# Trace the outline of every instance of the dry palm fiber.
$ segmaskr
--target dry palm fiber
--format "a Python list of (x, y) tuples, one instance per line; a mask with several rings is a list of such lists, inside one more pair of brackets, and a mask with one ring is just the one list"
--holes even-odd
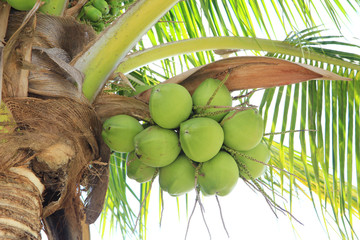
[(102, 94), (97, 97), (93, 104), (95, 110), (102, 121), (104, 121), (109, 118), (116, 115), (124, 114), (129, 115), (140, 120), (151, 121), (151, 118), (149, 110), (148, 104), (142, 101), (132, 97), (128, 97), (114, 94)]
[[(42, 14), (36, 14), (36, 22), (35, 31), (32, 37), (32, 49), (31, 62), (27, 62), (19, 59), (23, 69), (31, 70), (28, 79), (29, 93), (45, 96), (57, 96), (75, 98), (79, 99), (83, 98), (81, 91), (83, 77), (81, 73), (70, 65), (70, 61), (81, 51), (85, 48), (88, 43), (95, 39), (95, 33), (89, 26), (78, 23), (71, 18), (67, 18), (53, 17)], [(12, 35), (18, 30), (21, 25), (25, 15), (23, 12), (16, 12), (10, 15), (6, 40), (9, 40)]]
[[(90, 27), (77, 23), (74, 19), (54, 17), (38, 14), (32, 17), (28, 23), (23, 24), (25, 13), (16, 12), (10, 15), (6, 41), (15, 43), (14, 46), (4, 46), (4, 52), (8, 51), (8, 56), (16, 56), (9, 61), (4, 61), (4, 75), (3, 100), (11, 112), (17, 125), (16, 130), (11, 133), (1, 135), (0, 154), (0, 172), (4, 172), (11, 167), (26, 165), (35, 172), (45, 186), (43, 219), (59, 209), (72, 209), (75, 220), (81, 219), (83, 206), (80, 200), (80, 184), (90, 191), (85, 206), (86, 219), (88, 223), (94, 222), (102, 210), (108, 179), (108, 164), (110, 151), (101, 139), (101, 122), (96, 113), (81, 92), (83, 77), (79, 71), (71, 66), (71, 60), (95, 38), (95, 34)], [(27, 60), (16, 54), (16, 49), (19, 36), (30, 29), (35, 30), (27, 39), (31, 48), (31, 60)], [(20, 79), (27, 86), (26, 95), (21, 97), (8, 92), (17, 84), (11, 72), (24, 71), (29, 71), (28, 77)]]
[[(57, 206), (62, 204), (66, 194), (73, 194), (77, 192), (83, 173), (88, 170), (88, 166), (101, 161), (101, 155), (99, 147), (102, 143), (99, 141), (101, 132), (101, 124), (94, 111), (91, 107), (82, 103), (66, 98), (47, 99), (29, 98), (10, 98), (4, 100), (7, 106), (11, 112), (17, 124), (17, 128), (13, 133), (3, 134), (0, 138), (4, 140), (0, 147), (0, 171), (4, 171), (13, 166), (17, 166), (27, 164), (42, 178), (42, 181), (48, 191), (54, 192), (56, 191), (61, 192), (61, 196), (55, 207), (44, 210), (44, 216), (51, 214)], [(51, 151), (51, 155), (46, 153), (54, 146), (64, 146), (60, 152), (55, 150)], [(45, 155), (49, 159), (43, 160), (37, 160)], [(96, 175), (100, 173), (93, 173)]]

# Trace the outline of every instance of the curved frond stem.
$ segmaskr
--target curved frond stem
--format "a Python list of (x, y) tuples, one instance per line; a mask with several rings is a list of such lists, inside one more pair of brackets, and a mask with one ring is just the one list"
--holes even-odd
[(261, 51), (275, 53), (280, 53), (297, 57), (309, 59), (328, 63), (329, 64), (337, 65), (356, 70), (360, 70), (360, 66), (355, 64), (326, 56), (325, 55), (296, 47), (288, 43), (281, 41), (256, 38), (242, 37), (205, 37), (203, 38), (199, 38), (183, 40), (180, 41), (163, 44), (129, 55), (123, 59), (116, 70), (116, 72), (128, 73), (136, 69), (149, 63), (169, 57), (184, 54), (202, 51), (221, 49), (231, 49), (248, 50)]
[(73, 61), (74, 66), (85, 74), (83, 89), (84, 95), (91, 101), (95, 100), (96, 95), (100, 92), (106, 81), (115, 69), (122, 59), (141, 38), (162, 16), (178, 2), (178, 0), (154, 0), (150, 1), (144, 0), (139, 0), (133, 5), (107, 29), (103, 32), (94, 44), (80, 54), (80, 56)]

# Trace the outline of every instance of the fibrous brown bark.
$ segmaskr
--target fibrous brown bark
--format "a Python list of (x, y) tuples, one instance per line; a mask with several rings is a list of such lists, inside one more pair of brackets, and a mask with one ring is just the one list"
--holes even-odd
[[(34, 199), (37, 194), (37, 205), (30, 207), (38, 213), (22, 212), (27, 205), (21, 200), (16, 211), (0, 199), (0, 207), (4, 206), (0, 213), (0, 229), (5, 229), (7, 234), (15, 232), (14, 225), (24, 230), (20, 239), (40, 239), (41, 219), (49, 239), (89, 239), (88, 225), (96, 220), (102, 210), (108, 182), (108, 164), (110, 151), (101, 138), (101, 121), (93, 107), (81, 93), (83, 74), (71, 66), (70, 62), (85, 46), (95, 38), (95, 34), (90, 27), (78, 23), (70, 18), (62, 18), (30, 13), (12, 12), (9, 18), (9, 23), (3, 50), (5, 60), (0, 63), (3, 70), (2, 100), (10, 112), (15, 123), (15, 130), (0, 134), (0, 181), (7, 182), (10, 169), (24, 168), (35, 178), (29, 184), (25, 180), (18, 183), (22, 186), (30, 186), (36, 180), (44, 186), (44, 191), (27, 190)], [(84, 190), (89, 192), (84, 204), (79, 197)], [(29, 198), (28, 193), (24, 193), (24, 198)], [(10, 195), (4, 191), (4, 196)], [(9, 220), (12, 215), (15, 219)]]
[(42, 199), (41, 195), (44, 187), (33, 173), (29, 169), (22, 167), (15, 168), (10, 168), (8, 171), (0, 173), (0, 239), (41, 239), (40, 232), (42, 226), (40, 221), (42, 212)]

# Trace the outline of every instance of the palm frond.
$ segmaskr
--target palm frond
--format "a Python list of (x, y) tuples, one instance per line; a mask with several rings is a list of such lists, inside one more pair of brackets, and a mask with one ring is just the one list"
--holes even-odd
[(102, 232), (104, 235), (105, 226), (109, 227), (110, 231), (116, 230), (120, 230), (124, 240), (128, 236), (132, 236), (137, 216), (137, 212), (134, 212), (133, 207), (134, 206), (129, 203), (135, 201), (141, 202), (141, 198), (139, 198), (137, 193), (129, 186), (127, 182), (126, 169), (126, 163), (125, 159), (127, 154), (123, 153), (114, 153), (111, 155), (110, 168), (110, 177), (108, 189), (102, 216), (100, 221)]
[[(356, 137), (359, 120), (359, 109), (356, 105), (358, 101), (358, 94), (355, 86), (359, 85), (360, 71), (316, 61), (310, 61), (306, 59), (296, 59), (286, 56), (285, 58), (291, 61), (297, 61), (324, 68), (346, 77), (353, 78), (351, 82), (339, 82), (313, 81), (286, 87), (287, 91), (285, 97), (283, 88), (266, 90), (263, 96), (272, 96), (263, 98), (260, 107), (265, 119), (267, 118), (272, 99), (278, 99), (272, 119), (267, 119), (273, 133), (276, 128), (276, 125), (279, 121), (279, 103), (282, 99), (280, 106), (284, 108), (283, 122), (281, 126), (281, 132), (298, 129), (303, 131), (310, 130), (317, 131), (301, 132), (299, 138), (301, 149), (297, 161), (302, 159), (303, 165), (296, 166), (303, 169), (303, 173), (297, 172), (294, 163), (295, 146), (293, 132), (288, 137), (288, 142), (284, 143), (284, 136), (282, 135), (279, 142), (275, 143), (273, 138), (270, 139), (270, 146), (278, 145), (279, 156), (277, 160), (276, 166), (307, 180), (306, 184), (310, 190), (310, 196), (314, 193), (321, 199), (321, 207), (318, 211), (319, 218), (326, 219), (324, 214), (329, 204), (332, 210), (332, 215), (343, 238), (351, 238), (356, 234), (352, 228), (353, 216), (359, 216), (359, 199), (358, 188), (359, 182), (357, 169), (359, 162), (355, 161), (360, 158), (358, 149), (359, 141)], [(307, 47), (307, 42), (302, 40), (308, 38), (316, 39), (323, 43), (319, 49), (325, 49), (322, 47), (335, 42), (322, 41), (322, 36), (313, 37), (312, 34), (317, 34), (317, 31), (307, 30), (297, 35), (298, 39), (291, 35), (291, 42), (298, 44), (302, 41), (302, 47)], [(357, 62), (360, 60), (360, 56), (355, 54), (350, 61), (348, 54), (341, 51), (332, 50), (340, 60)], [(296, 188), (295, 179), (290, 175), (289, 191), (291, 200), (293, 188)], [(281, 180), (280, 189), (284, 188), (284, 173), (279, 173)], [(287, 152), (287, 160), (284, 160), (284, 148)], [(315, 207), (315, 197), (311, 197)], [(285, 56), (276, 54), (272, 56), (283, 57)], [(290, 104), (294, 107), (290, 110)], [(301, 123), (295, 123), (299, 119)], [(291, 123), (289, 128), (287, 122)]]
[[(275, 39), (282, 39), (290, 32), (298, 32), (299, 29), (312, 29), (319, 25), (331, 22), (337, 26), (343, 21), (348, 20), (348, 13), (359, 11), (359, 7), (350, 1), (344, 2), (323, 0), (316, 3), (316, 9), (313, 1), (306, 2), (302, 1), (271, 1), (271, 4), (265, 1), (252, 1), (224, 0), (198, 1), (192, 0), (190, 1), (181, 1), (176, 5), (150, 30), (145, 38), (153, 46), (166, 43), (193, 38), (221, 36), (232, 36), (253, 37)], [(177, 58), (171, 58), (161, 61), (170, 77), (177, 71), (174, 66), (179, 65), (184, 66), (186, 70), (212, 61), (218, 57), (211, 51), (206, 51), (182, 55)], [(331, 54), (329, 49), (325, 54)], [(336, 56), (336, 53), (334, 53), (328, 56)], [(146, 48), (140, 48), (137, 50), (143, 50)], [(319, 49), (322, 54), (324, 50)], [(255, 54), (260, 54), (256, 50)]]

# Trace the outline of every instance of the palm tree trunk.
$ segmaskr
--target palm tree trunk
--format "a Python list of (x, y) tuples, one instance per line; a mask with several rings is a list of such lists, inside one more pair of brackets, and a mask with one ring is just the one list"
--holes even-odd
[(32, 171), (24, 167), (11, 167), (8, 171), (0, 173), (0, 239), (41, 239), (40, 233), (42, 226), (41, 222), (42, 206), (42, 199), (41, 195), (44, 189), (44, 187)]
[[(70, 65), (70, 61), (90, 42), (95, 38), (95, 33), (89, 26), (83, 25), (70, 18), (53, 17), (41, 14), (35, 15), (35, 11), (25, 12), (14, 12), (10, 14), (5, 37), (5, 46), (0, 48), (0, 71), (1, 99), (12, 116), (15, 129), (0, 133), (0, 239), (41, 239), (40, 231), (43, 225), (49, 240), (89, 240), (88, 225), (94, 222), (101, 212), (105, 197), (108, 180), (108, 164), (110, 151), (101, 138), (101, 122), (96, 112), (81, 92), (83, 75)], [(87, 191), (88, 195), (84, 204), (80, 197), (83, 191)], [(2, 121), (0, 112), (0, 127), (10, 125)]]

